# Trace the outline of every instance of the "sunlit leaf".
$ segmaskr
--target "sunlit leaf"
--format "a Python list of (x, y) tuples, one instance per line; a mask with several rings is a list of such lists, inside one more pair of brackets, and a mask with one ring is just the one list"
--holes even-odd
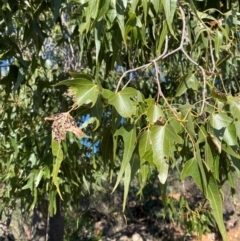
[(82, 78), (76, 78), (62, 81), (54, 86), (65, 85), (69, 86), (70, 91), (68, 94), (71, 96), (73, 96), (73, 100), (79, 107), (84, 104), (87, 104), (92, 103), (92, 107), (94, 105), (97, 100), (99, 94), (99, 90), (98, 86), (94, 84), (88, 79), (90, 76), (84, 74), (83, 76), (82, 74)]
[(240, 120), (240, 101), (239, 97), (234, 97), (230, 95), (228, 97), (227, 95), (227, 100), (230, 106), (231, 112), (231, 113), (235, 119), (236, 118), (238, 120)]
[(233, 119), (226, 114), (220, 113), (214, 113), (211, 115), (210, 122), (211, 126), (215, 129), (219, 130), (226, 127), (232, 122), (233, 122)]
[(110, 95), (108, 99), (109, 103), (113, 105), (121, 116), (127, 118), (127, 117), (131, 117), (135, 111), (135, 108), (131, 99), (137, 95), (137, 91), (135, 89), (128, 87), (130, 88), (126, 88), (117, 93)]
[(150, 123), (150, 124), (154, 124), (160, 117), (164, 117), (164, 114), (160, 105), (156, 104), (154, 104), (150, 106), (147, 111), (147, 116)]
[(166, 180), (168, 175), (168, 172), (170, 157), (174, 149), (174, 142), (177, 143), (182, 141), (181, 139), (170, 125), (166, 125), (164, 126), (153, 126), (151, 129), (151, 138), (153, 153), (153, 160), (156, 166), (159, 173), (159, 179), (161, 183), (165, 183)]

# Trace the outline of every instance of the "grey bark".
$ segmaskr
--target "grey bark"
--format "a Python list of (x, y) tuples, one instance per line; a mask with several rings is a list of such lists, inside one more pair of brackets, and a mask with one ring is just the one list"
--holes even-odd
[(33, 215), (32, 224), (32, 240), (35, 241), (46, 241), (47, 239), (48, 221), (48, 202), (45, 200), (43, 200), (35, 207)]

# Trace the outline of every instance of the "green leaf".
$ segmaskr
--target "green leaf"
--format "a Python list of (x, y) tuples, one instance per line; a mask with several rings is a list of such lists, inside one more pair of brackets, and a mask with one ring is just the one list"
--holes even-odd
[(198, 187), (202, 190), (203, 190), (203, 186), (201, 177), (201, 173), (198, 166), (198, 162), (197, 162), (196, 158), (193, 158), (191, 159), (185, 163), (182, 171), (180, 177), (182, 181), (187, 177), (190, 176), (194, 179), (194, 181)]
[(189, 104), (184, 104), (186, 105), (181, 105), (180, 104), (179, 109), (182, 115), (181, 119), (183, 119), (187, 121), (185, 125), (188, 132), (193, 138), (196, 138), (194, 123), (194, 122), (193, 118), (191, 114), (191, 109), (192, 111), (193, 106)]
[(150, 124), (154, 124), (157, 120), (159, 120), (160, 117), (164, 117), (164, 114), (160, 105), (158, 104), (154, 104), (152, 105), (148, 108), (147, 113), (148, 120)]
[(150, 134), (151, 136), (151, 131), (149, 129), (147, 130), (141, 134), (139, 141), (139, 154), (141, 159), (145, 154), (146, 152), (152, 148), (152, 142), (150, 136), (151, 138)]
[(231, 112), (232, 116), (233, 114), (234, 119), (236, 119), (240, 121), (240, 101), (239, 97), (234, 97), (230, 95), (228, 96), (227, 97), (227, 103), (229, 103)]
[(157, 53), (159, 56), (162, 51), (162, 46), (168, 33), (167, 23), (165, 19), (163, 22), (163, 25), (161, 33), (159, 40), (158, 46), (157, 49)]
[(123, 207), (122, 211), (124, 212), (126, 205), (126, 203), (128, 195), (130, 185), (131, 177), (131, 167), (130, 163), (128, 163), (125, 170), (124, 177), (124, 194), (123, 203)]
[(170, 30), (171, 34), (175, 37), (174, 30), (173, 32), (172, 26), (173, 18), (176, 10), (177, 4), (177, 0), (162, 0), (162, 4), (163, 4), (164, 11), (166, 18), (169, 30)]
[(125, 24), (124, 20), (125, 6), (123, 1), (121, 0), (116, 0), (116, 4), (117, 20), (118, 24), (121, 31), (122, 37), (124, 41), (124, 42), (126, 46), (126, 41), (124, 40)]
[(218, 31), (215, 32), (214, 44), (215, 54), (218, 59), (219, 57), (219, 53), (220, 47), (222, 44), (223, 40), (223, 36), (222, 32)]
[(116, 189), (120, 181), (131, 158), (136, 145), (136, 127), (132, 125), (127, 125), (129, 126), (123, 126), (118, 130), (115, 132), (114, 136), (122, 136), (124, 143), (124, 148), (123, 157), (120, 169), (115, 186), (114, 185), (113, 191)]
[(97, 100), (99, 94), (99, 90), (98, 86), (94, 84), (88, 79), (91, 76), (84, 74), (83, 73), (82, 78), (75, 78), (71, 80), (66, 80), (62, 81), (55, 85), (56, 86), (64, 85), (69, 86), (70, 91), (70, 95), (73, 95), (74, 97), (73, 99), (75, 103), (76, 104), (77, 104), (79, 108), (81, 105), (86, 104), (92, 103), (92, 107), (94, 105)]
[(128, 87), (117, 93), (114, 93), (108, 98), (109, 104), (113, 105), (116, 109), (119, 114), (123, 117), (128, 118), (126, 117), (131, 117), (135, 112), (135, 108), (133, 102), (130, 98), (132, 97), (132, 98), (136, 96), (137, 94), (137, 90), (130, 87)]
[(143, 10), (144, 14), (144, 22), (146, 26), (147, 17), (148, 13), (147, 15), (148, 11), (148, 1), (142, 1)]
[(151, 138), (153, 153), (153, 160), (156, 166), (159, 173), (159, 179), (162, 184), (164, 184), (167, 178), (168, 174), (168, 170), (169, 166), (168, 162), (170, 161), (170, 157), (173, 153), (174, 149), (174, 142), (178, 143), (182, 142), (181, 138), (180, 138), (171, 126), (171, 125), (168, 124), (164, 126), (153, 126), (151, 129)]
[(102, 96), (106, 99), (109, 99), (110, 96), (115, 94), (114, 93), (114, 92), (111, 91), (107, 89), (102, 89), (102, 93), (101, 91)]
[(136, 13), (132, 13), (129, 18), (127, 22), (126, 22), (124, 34), (124, 41), (126, 45), (126, 43), (127, 37), (129, 32), (133, 30), (132, 29), (136, 26), (137, 22)]
[[(76, 79), (80, 79), (85, 80), (92, 82), (93, 77), (90, 75), (85, 73), (73, 72), (69, 72), (69, 74), (70, 74), (72, 78)], [(54, 86), (58, 86), (61, 82), (57, 84)]]
[(207, 165), (209, 171), (213, 170), (214, 161), (215, 147), (213, 143), (211, 138), (209, 137), (207, 137), (205, 143), (205, 161)]
[(99, 7), (98, 11), (99, 10), (98, 14), (97, 19), (101, 19), (108, 11), (109, 9), (109, 7), (111, 0), (100, 0)]
[(104, 24), (103, 20), (101, 20), (97, 22), (95, 26), (95, 38), (96, 54), (96, 60), (97, 64), (99, 62), (98, 58), (101, 47), (101, 39), (103, 31), (103, 26), (104, 28), (103, 22)]
[(41, 169), (35, 179), (35, 187), (39, 187), (38, 186), (44, 174), (44, 170), (42, 169)]
[(226, 128), (229, 124), (233, 122), (233, 119), (226, 114), (222, 113), (212, 113), (210, 117), (210, 123), (213, 128), (217, 130), (219, 130), (223, 128)]
[(199, 87), (199, 83), (195, 75), (196, 74), (191, 74), (183, 76), (183, 79), (181, 83), (177, 89), (176, 94), (175, 96), (177, 97), (182, 95), (183, 94), (190, 88), (196, 91), (197, 91)]
[(229, 124), (231, 125), (228, 125), (224, 132), (223, 138), (223, 142), (224, 141), (230, 146), (237, 146), (238, 144), (237, 137), (236, 128), (234, 124)]
[(54, 133), (52, 133), (52, 145), (51, 143), (52, 149), (52, 155), (56, 157), (55, 159), (55, 163), (53, 165), (53, 169), (52, 174), (53, 182), (57, 189), (57, 191), (62, 200), (63, 199), (61, 194), (60, 192), (58, 179), (58, 175), (62, 161), (63, 161), (63, 153), (61, 147), (61, 143), (58, 142), (54, 140)]
[(131, 3), (131, 8), (132, 12), (135, 12), (136, 10), (136, 8), (138, 4), (139, 0), (133, 0)]
[(102, 100), (101, 102), (100, 98), (98, 98), (95, 105), (91, 108), (91, 113), (92, 117), (95, 117), (97, 121), (97, 125), (95, 126), (94, 130), (98, 128), (100, 125), (103, 114), (103, 109)]
[(162, 2), (158, 0), (151, 0), (152, 3), (154, 7), (154, 9), (157, 14), (161, 11), (162, 7)]
[(206, 197), (208, 200), (210, 204), (211, 210), (212, 208), (212, 213), (217, 223), (219, 229), (222, 236), (223, 240), (227, 240), (227, 238), (225, 226), (223, 220), (222, 203), (221, 196), (219, 191), (218, 186), (214, 178), (213, 178), (211, 174), (208, 182), (207, 193)]
[(238, 139), (240, 139), (240, 121), (236, 121), (234, 122), (235, 126), (236, 132)]
[(146, 185), (148, 179), (149, 171), (150, 173), (150, 168), (148, 164), (144, 164), (142, 165), (141, 165), (139, 173), (139, 176), (140, 188), (137, 194), (138, 194), (142, 195), (142, 191)]
[(223, 150), (230, 155), (240, 160), (240, 155), (238, 154), (237, 153), (236, 147), (232, 147), (227, 144), (223, 142), (221, 148), (222, 146), (222, 150)]

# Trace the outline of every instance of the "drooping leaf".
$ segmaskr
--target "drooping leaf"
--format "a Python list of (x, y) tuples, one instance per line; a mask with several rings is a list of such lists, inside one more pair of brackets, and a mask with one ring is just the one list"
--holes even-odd
[(126, 41), (127, 37), (129, 32), (133, 30), (132, 29), (136, 26), (137, 22), (136, 14), (134, 13), (132, 13), (129, 18), (127, 22), (126, 22), (124, 34), (124, 41)]
[(218, 59), (219, 57), (220, 46), (222, 45), (223, 39), (223, 35), (221, 31), (216, 31), (215, 33), (214, 44), (215, 54)]
[(52, 153), (54, 157), (55, 155), (55, 163), (53, 165), (52, 177), (54, 185), (55, 185), (58, 193), (61, 198), (62, 199), (63, 199), (60, 191), (59, 186), (58, 176), (62, 161), (63, 161), (63, 152), (61, 146), (61, 142), (58, 142), (54, 140), (54, 134), (52, 134)]
[(195, 132), (194, 124), (194, 120), (191, 114), (191, 111), (193, 107), (194, 106), (187, 104), (183, 105), (181, 105), (180, 104), (179, 109), (182, 115), (181, 119), (186, 121), (185, 125), (187, 130), (190, 135), (194, 138), (196, 137)]
[(140, 158), (142, 161), (142, 159), (145, 155), (145, 153), (149, 150), (151, 150), (152, 146), (151, 136), (151, 132), (149, 129), (145, 131), (140, 137), (139, 142), (139, 147), (138, 145)]
[(128, 195), (130, 185), (131, 177), (131, 167), (130, 163), (128, 163), (125, 170), (124, 177), (124, 194), (123, 203), (123, 207), (122, 211), (124, 212), (126, 205), (126, 203)]
[(141, 165), (139, 173), (140, 187), (140, 188), (137, 194), (138, 194), (142, 195), (142, 191), (143, 189), (146, 185), (148, 177), (150, 170), (150, 168), (148, 164), (144, 164), (142, 165)]
[(163, 22), (163, 24), (162, 29), (160, 37), (158, 46), (157, 50), (157, 54), (160, 54), (162, 51), (162, 47), (168, 32), (167, 23), (165, 19)]
[(177, 0), (163, 0), (162, 2), (164, 10), (165, 13), (168, 26), (169, 29), (172, 35), (175, 36), (172, 26), (173, 18), (176, 10), (177, 4)]
[(211, 138), (209, 137), (207, 137), (205, 143), (205, 161), (209, 171), (213, 170), (214, 160), (214, 156), (216, 148), (215, 147), (213, 143)]
[(226, 144), (227, 143), (230, 146), (237, 146), (238, 144), (237, 137), (236, 128), (234, 124), (231, 124), (227, 126), (224, 132), (223, 138), (223, 142), (224, 140)]
[(166, 125), (164, 126), (153, 126), (151, 129), (151, 138), (153, 153), (153, 160), (156, 166), (159, 173), (159, 178), (160, 182), (164, 184), (167, 178), (169, 165), (170, 157), (172, 154), (174, 146), (174, 142), (178, 143), (182, 142), (181, 138), (178, 135), (171, 126), (172, 125)]
[(212, 213), (217, 223), (219, 229), (222, 236), (223, 240), (227, 240), (226, 228), (225, 227), (223, 219), (222, 204), (221, 196), (219, 191), (218, 186), (214, 178), (213, 178), (211, 174), (208, 183), (207, 192), (207, 196), (206, 196), (210, 204), (211, 210), (212, 208)]
[(122, 136), (124, 144), (124, 152), (122, 161), (119, 173), (118, 174), (116, 183), (113, 189), (113, 191), (115, 190), (121, 180), (122, 177), (128, 164), (129, 164), (131, 158), (136, 145), (136, 127), (132, 125), (127, 125), (129, 126), (123, 126), (118, 130), (114, 133), (114, 136)]
[(133, 180), (136, 174), (140, 167), (139, 158), (139, 156), (137, 152), (135, 151), (133, 154), (131, 159), (126, 168), (124, 175), (124, 191), (123, 208), (123, 212), (125, 211), (126, 203), (127, 203), (127, 199), (129, 191), (131, 181)]
[(97, 17), (97, 19), (100, 19), (108, 12), (109, 8), (109, 7), (111, 0), (100, 0), (99, 7), (98, 11), (99, 10)]

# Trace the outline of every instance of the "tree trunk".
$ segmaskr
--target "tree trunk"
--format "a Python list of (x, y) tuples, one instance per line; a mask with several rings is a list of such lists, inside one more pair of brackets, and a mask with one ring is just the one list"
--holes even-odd
[(47, 239), (48, 221), (48, 202), (45, 200), (43, 200), (35, 207), (33, 215), (32, 226), (32, 240), (37, 241), (46, 241)]
[(48, 233), (49, 237), (49, 241), (63, 241), (64, 235), (64, 217), (61, 208), (61, 201), (58, 195), (56, 199), (57, 210), (56, 214), (52, 217), (49, 218), (49, 231)]

